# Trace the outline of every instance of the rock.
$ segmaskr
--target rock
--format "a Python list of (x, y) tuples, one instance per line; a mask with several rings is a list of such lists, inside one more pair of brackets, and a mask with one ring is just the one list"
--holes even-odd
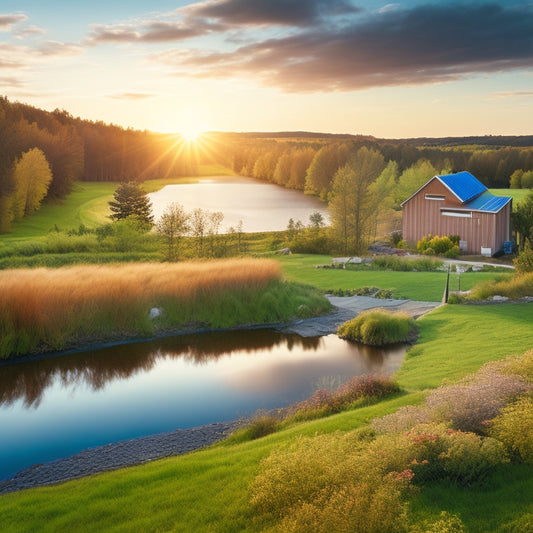
[(479, 272), (483, 270), (483, 266), (481, 265), (473, 265), (472, 267), (472, 271), (475, 272)]
[(287, 255), (291, 254), (291, 252), (290, 248), (286, 247), (281, 249), (276, 253), (283, 255)]
[(505, 302), (509, 300), (509, 298), (504, 296), (496, 295), (495, 294), (492, 298), (492, 301), (499, 302)]
[(155, 307), (150, 310), (149, 316), (152, 320), (162, 315), (163, 311), (163, 309), (161, 308)]

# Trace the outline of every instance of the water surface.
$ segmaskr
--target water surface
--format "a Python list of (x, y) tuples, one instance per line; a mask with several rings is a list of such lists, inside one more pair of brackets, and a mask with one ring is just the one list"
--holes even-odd
[(170, 203), (179, 203), (189, 212), (196, 208), (201, 208), (212, 212), (220, 211), (225, 215), (220, 232), (225, 232), (230, 227), (236, 227), (242, 219), (244, 232), (278, 231), (286, 229), (290, 218), (295, 221), (300, 220), (304, 225), (309, 225), (309, 216), (316, 211), (321, 212), (327, 221), (328, 214), (327, 205), (313, 197), (306, 195), (302, 192), (248, 178), (219, 176), (201, 180), (195, 184), (184, 184), (168, 185), (158, 191), (148, 195), (152, 203), (154, 217), (157, 221)]
[(335, 388), (355, 375), (395, 371), (403, 360), (405, 347), (397, 347), (386, 350), (360, 346), (340, 339), (335, 335), (305, 338), (295, 334), (283, 334), (267, 329), (206, 333), (165, 338), (148, 342), (120, 345), (0, 367), (0, 480), (32, 465), (71, 455), (83, 449), (121, 440), (253, 415), (256, 410), (283, 407), (307, 398), (320, 388)]

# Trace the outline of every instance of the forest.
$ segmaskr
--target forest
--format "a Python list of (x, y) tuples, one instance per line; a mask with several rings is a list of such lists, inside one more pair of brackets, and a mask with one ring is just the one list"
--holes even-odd
[(151, 179), (196, 175), (199, 164), (218, 163), (230, 168), (236, 173), (315, 195), (325, 201), (330, 201), (337, 171), (345, 166), (363, 147), (382, 158), (382, 167), (387, 169), (392, 207), (396, 209), (418, 183), (422, 184), (433, 174), (468, 170), (489, 188), (533, 188), (533, 140), (532, 136), (447, 138), (443, 139), (380, 139), (368, 136), (297, 132), (257, 133), (206, 133), (196, 142), (188, 141), (182, 136), (133, 129), (74, 117), (64, 110), (47, 111), (0, 97), (0, 233), (10, 231), (12, 222), (37, 210), (42, 201), (65, 198), (76, 181), (142, 182)]

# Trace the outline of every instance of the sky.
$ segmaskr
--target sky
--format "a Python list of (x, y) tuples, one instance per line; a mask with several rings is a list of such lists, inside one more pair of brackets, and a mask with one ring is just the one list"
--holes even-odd
[(533, 134), (533, 0), (458, 1), (420, 0), (391, 1), (363, 0), (48, 0), (0, 0), (0, 95), (48, 110), (64, 109), (75, 116), (133, 128), (190, 135), (200, 131), (303, 131), (360, 134), (388, 138)]

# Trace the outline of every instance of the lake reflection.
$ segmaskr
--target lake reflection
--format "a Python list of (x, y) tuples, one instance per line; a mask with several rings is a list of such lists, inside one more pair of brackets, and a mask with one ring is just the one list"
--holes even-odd
[(335, 336), (304, 338), (294, 334), (283, 334), (267, 329), (207, 333), (164, 338), (142, 343), (127, 344), (0, 367), (0, 456), (2, 460), (0, 479), (33, 464), (71, 455), (82, 449), (120, 440), (252, 415), (256, 410), (282, 407), (309, 397), (317, 388), (334, 387), (358, 374), (395, 371), (403, 360), (405, 348), (399, 347), (387, 351), (350, 344)]
[(189, 212), (196, 208), (201, 208), (210, 211), (221, 211), (224, 215), (221, 231), (231, 227), (235, 228), (242, 219), (244, 232), (278, 231), (286, 229), (290, 218), (308, 225), (310, 214), (316, 211), (321, 212), (327, 221), (328, 213), (326, 205), (314, 197), (306, 195), (301, 192), (247, 178), (237, 177), (218, 176), (201, 180), (195, 184), (183, 184), (169, 185), (158, 191), (148, 195), (152, 203), (154, 216), (156, 220), (162, 215), (168, 205), (173, 202), (179, 203)]

